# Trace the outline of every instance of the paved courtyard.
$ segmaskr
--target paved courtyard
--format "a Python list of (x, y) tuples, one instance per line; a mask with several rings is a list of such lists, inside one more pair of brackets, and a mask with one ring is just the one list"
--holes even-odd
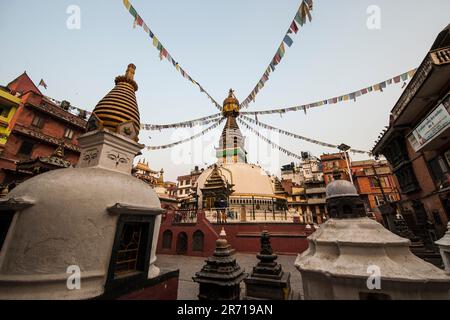
[[(194, 257), (178, 255), (166, 255), (158, 254), (156, 265), (159, 267), (165, 269), (180, 269), (178, 296), (178, 300), (197, 300), (198, 288), (198, 284), (193, 282), (192, 278), (196, 272), (200, 271), (202, 267), (205, 263), (206, 257)], [(291, 285), (293, 292), (293, 299), (301, 299), (302, 295), (300, 274), (294, 265), (296, 256), (279, 255), (277, 261), (282, 265), (284, 272), (290, 272), (291, 276)], [(235, 255), (238, 263), (243, 269), (244, 267), (246, 273), (250, 273), (253, 267), (258, 261), (255, 254), (250, 254), (236, 253)], [(242, 296), (244, 292), (244, 283), (242, 282), (241, 286)]]

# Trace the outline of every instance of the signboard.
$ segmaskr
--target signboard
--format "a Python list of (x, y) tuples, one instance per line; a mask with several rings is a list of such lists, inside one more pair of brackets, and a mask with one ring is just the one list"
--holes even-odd
[(416, 152), (420, 149), (434, 137), (439, 133), (445, 129), (450, 126), (450, 115), (444, 104), (440, 104), (408, 135), (408, 139), (411, 145)]

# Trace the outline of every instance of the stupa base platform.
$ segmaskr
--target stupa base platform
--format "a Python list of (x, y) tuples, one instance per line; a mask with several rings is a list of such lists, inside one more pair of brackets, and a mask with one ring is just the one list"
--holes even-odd
[(260, 234), (266, 228), (271, 234), (272, 247), (277, 254), (288, 255), (296, 255), (304, 251), (308, 248), (308, 244), (307, 237), (316, 230), (304, 224), (291, 222), (252, 222), (214, 223), (205, 218), (205, 217), (200, 211), (194, 220), (183, 222), (174, 222), (174, 213), (167, 212), (161, 224), (157, 253), (162, 254), (174, 255), (178, 254), (192, 256), (210, 256), (214, 251), (214, 243), (223, 227), (226, 231), (228, 243), (238, 252), (257, 254), (260, 249)]
[(138, 287), (132, 288), (122, 288), (121, 291), (111, 292), (98, 298), (101, 300), (103, 299), (130, 300), (177, 300), (178, 285), (179, 277), (179, 270), (161, 270), (160, 274), (156, 277), (148, 280), (143, 283)]

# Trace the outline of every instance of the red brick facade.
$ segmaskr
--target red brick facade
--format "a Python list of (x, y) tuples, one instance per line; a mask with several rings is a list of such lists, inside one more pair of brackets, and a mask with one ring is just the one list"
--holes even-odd
[(79, 155), (79, 149), (77, 143), (77, 137), (85, 132), (86, 121), (70, 113), (43, 96), (25, 72), (6, 87), (13, 94), (19, 94), (22, 101), (22, 103), (16, 113), (11, 133), (0, 156), (0, 184), (9, 184), (14, 178), (14, 172), (16, 168), (16, 162), (44, 156), (50, 156), (60, 144), (64, 144), (65, 158), (73, 164), (77, 163)]
[[(350, 181), (350, 177), (348, 171), (348, 166), (345, 157), (344, 153), (335, 153), (333, 154), (325, 154), (321, 155), (320, 159), (321, 159), (324, 177), (325, 185), (327, 185), (334, 180), (333, 175), (336, 169), (341, 175), (341, 179)], [(347, 153), (347, 158), (350, 163), (350, 158)]]

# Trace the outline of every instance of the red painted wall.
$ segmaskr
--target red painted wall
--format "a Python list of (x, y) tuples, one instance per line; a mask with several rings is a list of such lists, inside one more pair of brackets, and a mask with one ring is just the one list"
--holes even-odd
[[(197, 223), (189, 224), (172, 224), (174, 212), (166, 212), (161, 225), (157, 249), (157, 253), (166, 254), (177, 254), (177, 239), (180, 233), (185, 232), (188, 239), (188, 243), (186, 255), (195, 256), (211, 256), (215, 248), (215, 243), (221, 231), (223, 227), (227, 235), (226, 237), (232, 248), (238, 252), (255, 253), (260, 252), (260, 234), (265, 227), (271, 234), (271, 242), (273, 250), (279, 254), (295, 255), (304, 251), (308, 248), (307, 238), (315, 229), (306, 229), (303, 224), (283, 223), (269, 224), (255, 223), (212, 224), (205, 218), (203, 212), (199, 210)], [(204, 235), (204, 250), (200, 252), (192, 250), (193, 246), (193, 234), (199, 229)], [(172, 241), (170, 249), (163, 249), (163, 235), (166, 230), (172, 231)]]

